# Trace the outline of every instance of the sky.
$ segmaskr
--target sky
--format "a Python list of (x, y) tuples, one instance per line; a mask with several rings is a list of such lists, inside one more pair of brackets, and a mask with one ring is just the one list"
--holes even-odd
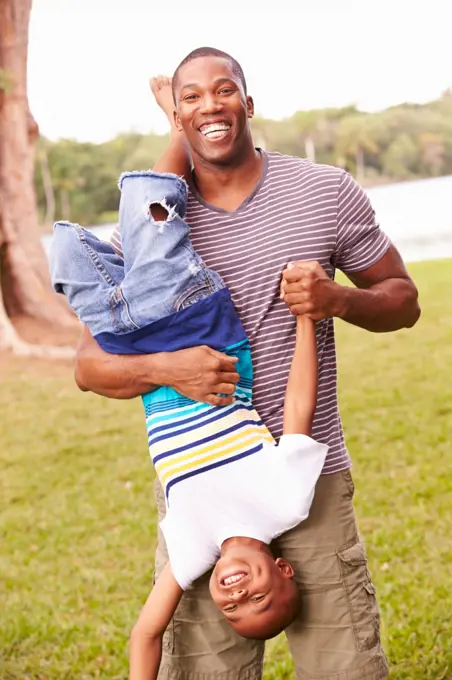
[(82, 141), (103, 142), (122, 132), (131, 131), (164, 133), (168, 128), (164, 115), (153, 102), (148, 87), (149, 77), (160, 73), (171, 74), (182, 59), (195, 47), (210, 45), (231, 53), (243, 66), (257, 114), (279, 119), (292, 115), (296, 110), (353, 104), (364, 110), (375, 111), (404, 101), (425, 102), (436, 98), (452, 84), (452, 56), (448, 2), (430, 0), (416, 7), (412, 1), (400, 0), (273, 0), (225, 0), (221, 3), (173, 0), (34, 0), (30, 28), (28, 82), (30, 104), (42, 134), (52, 139), (70, 138)]

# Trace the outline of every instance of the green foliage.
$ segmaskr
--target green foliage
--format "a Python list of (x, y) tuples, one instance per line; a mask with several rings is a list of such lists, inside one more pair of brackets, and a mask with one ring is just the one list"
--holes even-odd
[[(357, 176), (361, 183), (369, 184), (452, 174), (452, 92), (446, 91), (440, 99), (424, 105), (404, 104), (371, 114), (358, 111), (355, 106), (296, 112), (292, 117), (281, 121), (270, 120), (257, 116), (252, 122), (255, 143), (268, 149), (299, 156), (307, 156), (317, 162), (341, 166)], [(101, 223), (103, 214), (116, 213), (118, 205), (117, 179), (122, 171), (151, 168), (167, 144), (168, 137), (153, 134), (145, 135), (130, 133), (121, 135), (103, 144), (81, 143), (70, 140), (51, 141), (44, 139), (39, 140), (40, 149), (46, 152), (56, 206), (55, 219), (68, 219), (85, 224)], [(40, 215), (47, 213), (41, 166), (37, 159), (36, 186)]]
[[(2, 534), (0, 557), (2, 621), (0, 628), (0, 677), (4, 680), (120, 680), (127, 677), (127, 636), (151, 586), (156, 533), (152, 481), (141, 403), (109, 400), (76, 391), (71, 368), (43, 365), (39, 368), (22, 360), (14, 366), (10, 360), (0, 382), (0, 409), (2, 413), (2, 444), (0, 448), (0, 530)], [(341, 322), (337, 323), (340, 403), (348, 443), (354, 463), (357, 513), (381, 607), (383, 640), (390, 662), (393, 680), (450, 680), (452, 676), (452, 620), (450, 614), (450, 594), (452, 587), (452, 558), (450, 538), (450, 510), (452, 506), (452, 478), (450, 474), (450, 433), (452, 429), (452, 396), (448, 366), (452, 365), (452, 318), (450, 314), (451, 260), (412, 265), (410, 269), (419, 287), (424, 312), (416, 328), (391, 334), (371, 334)], [(283, 635), (268, 644), (265, 680), (294, 680), (294, 672)]]
[(401, 133), (392, 141), (382, 155), (382, 169), (384, 174), (388, 176), (394, 176), (400, 179), (407, 179), (415, 177), (415, 166), (419, 159), (419, 151), (411, 136), (405, 133)]
[(134, 134), (122, 134), (111, 141), (102, 144), (80, 143), (73, 140), (60, 140), (54, 143), (42, 137), (39, 142), (35, 171), (35, 181), (39, 212), (42, 218), (45, 213), (46, 203), (39, 152), (46, 154), (56, 206), (55, 219), (66, 219), (86, 225), (98, 224), (104, 220), (101, 215), (117, 213), (119, 198), (117, 184), (119, 176), (124, 170), (147, 169), (153, 166), (165, 147), (168, 140), (168, 136), (146, 135)]

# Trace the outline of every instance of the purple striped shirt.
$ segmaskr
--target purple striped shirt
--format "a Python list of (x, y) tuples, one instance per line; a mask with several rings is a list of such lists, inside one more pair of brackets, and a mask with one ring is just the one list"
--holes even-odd
[[(308, 160), (279, 154), (263, 152), (262, 177), (252, 193), (235, 212), (229, 212), (206, 203), (194, 189), (190, 190), (186, 218), (194, 247), (207, 264), (221, 275), (231, 291), (234, 304), (251, 342), (254, 373), (253, 388), (253, 404), (275, 438), (281, 435), (285, 389), (295, 343), (295, 320), (279, 296), (280, 274), (289, 261), (305, 260), (318, 261), (332, 278), (337, 267), (345, 273), (364, 270), (380, 260), (391, 244), (376, 222), (374, 212), (366, 194), (350, 175), (336, 167), (314, 164)], [(325, 319), (317, 323), (319, 363), (318, 401), (313, 429), (313, 439), (328, 444), (329, 449), (323, 472), (332, 473), (349, 467), (350, 460), (346, 447), (338, 408), (336, 358), (333, 319)], [(112, 243), (117, 251), (122, 252), (118, 229), (112, 236)]]

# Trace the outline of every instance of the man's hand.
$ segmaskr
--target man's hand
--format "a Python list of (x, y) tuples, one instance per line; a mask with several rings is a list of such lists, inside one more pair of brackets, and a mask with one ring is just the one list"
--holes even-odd
[(232, 357), (205, 346), (199, 346), (160, 355), (161, 384), (170, 386), (181, 394), (191, 399), (217, 406), (223, 406), (231, 404), (234, 400), (233, 396), (239, 377), (236, 368), (237, 357)]
[(340, 316), (342, 300), (341, 291), (342, 287), (330, 279), (325, 271), (318, 262), (297, 262), (289, 264), (282, 274), (281, 289), (281, 297), (288, 305), (293, 315), (306, 315), (315, 321), (333, 316)]
[[(93, 338), (89, 330), (85, 327), (79, 344), (76, 361), (76, 381), (80, 389), (112, 398), (123, 399), (133, 398), (155, 389), (162, 385), (171, 386), (186, 397), (214, 405), (224, 406), (232, 403), (234, 390), (239, 378), (236, 368), (237, 358), (229, 356), (205, 346), (200, 346), (172, 352), (167, 352), (145, 355), (115, 355), (104, 352)], [(219, 397), (218, 394), (231, 396)]]
[(390, 246), (384, 255), (377, 262), (366, 269), (355, 272), (346, 272), (347, 277), (356, 287), (340, 285), (331, 280), (318, 262), (297, 262), (291, 264), (283, 271), (281, 285), (281, 297), (287, 304), (294, 315), (305, 314), (314, 320), (332, 317), (338, 317), (349, 323), (374, 332), (388, 332), (411, 327), (416, 323), (420, 315), (420, 308), (418, 302), (418, 292), (405, 267), (402, 259), (395, 246)]

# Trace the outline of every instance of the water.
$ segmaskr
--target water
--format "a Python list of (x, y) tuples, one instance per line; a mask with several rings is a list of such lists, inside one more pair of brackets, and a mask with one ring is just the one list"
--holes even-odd
[(441, 177), (387, 185), (372, 188), (367, 191), (382, 229), (388, 234), (407, 262), (452, 257), (452, 176)]
[[(382, 229), (388, 234), (406, 262), (452, 257), (452, 175), (450, 176), (385, 185), (365, 190), (369, 196)], [(100, 238), (108, 240), (115, 226), (111, 224), (91, 228)], [(43, 235), (43, 243), (47, 253), (50, 246), (52, 235)]]

